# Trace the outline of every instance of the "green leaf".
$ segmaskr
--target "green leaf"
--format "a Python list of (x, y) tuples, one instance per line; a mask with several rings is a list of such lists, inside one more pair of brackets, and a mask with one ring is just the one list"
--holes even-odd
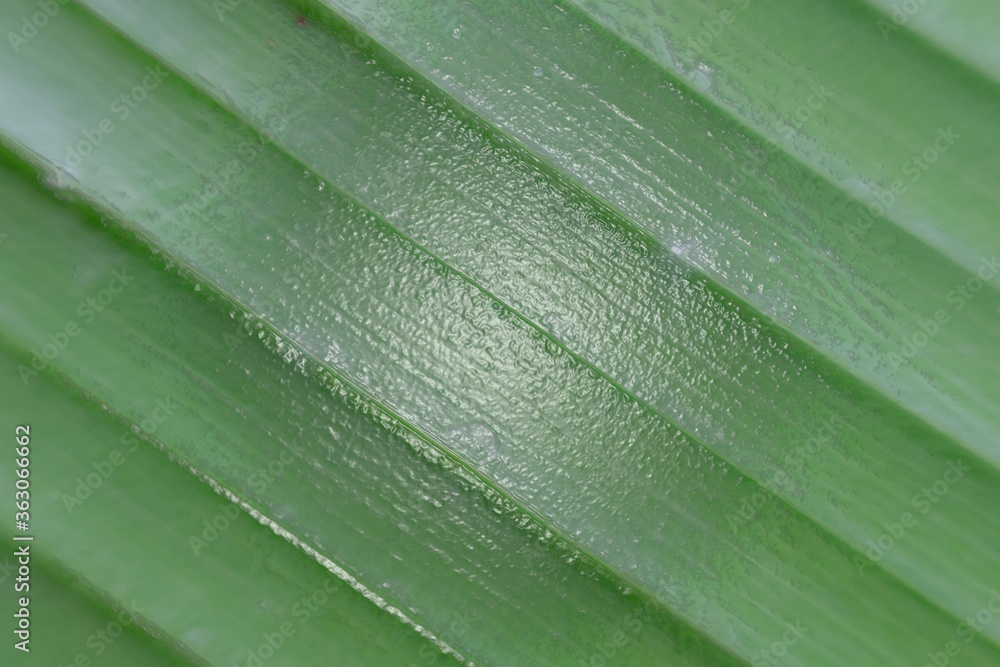
[[(786, 2), (683, 4), (666, 12), (647, 4), (510, 2), (494, 5), (327, 0), (323, 5), (87, 0), (61, 8), (32, 40), (0, 56), (0, 76), (10, 99), (0, 111), (0, 134), (60, 197), (77, 196), (104, 216), (105, 229), (6, 173), (6, 199), (18, 204), (3, 248), (22, 247), (1, 269), (12, 284), (27, 274), (42, 290), (14, 289), (0, 316), (10, 369), (38, 357), (38, 376), (8, 373), (12, 413), (80, 394), (71, 423), (114, 419), (141, 429), (160, 399), (178, 406), (144, 445), (149, 473), (183, 499), (147, 529), (176, 551), (109, 572), (79, 540), (96, 529), (53, 517), (50, 552), (101, 591), (139, 587), (151, 604), (150, 621), (210, 665), (240, 660), (259, 635), (250, 593), (301, 567), (296, 593), (334, 575), (348, 592), (323, 628), (273, 657), (297, 665), (333, 646), (341, 664), (395, 664), (456, 658), (471, 664), (678, 664), (913, 665), (960, 652), (965, 665), (994, 665), (1000, 652), (1000, 624), (991, 624), (1000, 532), (989, 509), (997, 501), (997, 313), (992, 143), (996, 98), (985, 45), (960, 48), (948, 29), (926, 42), (907, 32), (884, 39), (872, 8), (826, 3), (805, 14)], [(211, 519), (211, 488), (259, 520), (218, 548), (211, 584), (196, 594), (146, 581), (149, 571), (194, 578), (183, 538), (185, 516)], [(139, 517), (155, 501), (122, 474), (118, 493)], [(248, 554), (274, 549), (284, 566), (245, 568)], [(66, 486), (93, 454), (52, 468)], [(21, 381), (45, 383), (52, 400), (17, 392)], [(218, 601), (236, 599), (241, 621), (222, 622)], [(22, 1), (0, 10), (5, 26), (33, 9)], [(194, 604), (204, 614), (178, 621), (171, 608)], [(92, 522), (115, 510), (95, 504)]]
[[(727, 658), (639, 595), (622, 595), (620, 583), (581, 563), (579, 555), (553, 543), (552, 536), (468, 474), (458, 475), (404, 425), (375, 409), (315, 364), (285, 364), (281, 341), (266, 339), (253, 320), (234, 318), (219, 310), (221, 297), (167, 272), (136, 245), (115, 240), (91, 220), (76, 219), (7, 173), (3, 191), (19, 224), (11, 230), (6, 276), (27, 275), (48, 286), (44, 303), (28, 292), (18, 292), (2, 328), (23, 358), (10, 361), (31, 370), (34, 351), (46, 362), (22, 384), (13, 368), (5, 371), (8, 415), (40, 425), (61, 423), (67, 432), (41, 435), (55, 461), (36, 457), (36, 474), (51, 491), (41, 522), (54, 528), (39, 541), (61, 546), (56, 555), (108, 590), (116, 583), (178, 624), (168, 629), (212, 664), (232, 664), (286, 622), (301, 626), (294, 604), (323, 586), (322, 577), (296, 574), (318, 569), (317, 560), (379, 605), (406, 606), (403, 622), (437, 628), (437, 643), (483, 645), (494, 654), (524, 660), (549, 656), (558, 664), (571, 655), (588, 658), (590, 638), (604, 632), (607, 624), (645, 628), (627, 647), (633, 662), (648, 662), (685, 644), (687, 652), (727, 665)], [(379, 608), (362, 599), (369, 611), (360, 614), (355, 601), (340, 614), (364, 651), (320, 625), (308, 624), (342, 651), (341, 664), (398, 664), (405, 659), (375, 654), (388, 625), (402, 625), (389, 614), (366, 621)], [(112, 428), (97, 406), (69, 408), (47, 377), (55, 372), (102, 405), (112, 405), (125, 425)], [(305, 631), (273, 660), (300, 665), (317, 651)], [(103, 311), (89, 316), (90, 299), (99, 300), (116, 272), (129, 280)], [(435, 657), (437, 649), (395, 641), (401, 656)], [(137, 543), (157, 551), (162, 578), (148, 575), (154, 564), (134, 552)], [(67, 330), (67, 314), (78, 330), (56, 354), (44, 349)], [(116, 449), (125, 460), (103, 481), (88, 478), (106, 467)], [(231, 505), (236, 496), (268, 527), (254, 524)], [(183, 575), (192, 582), (183, 592), (161, 582)], [(204, 608), (204, 613), (176, 618), (176, 606)], [(101, 522), (107, 514), (122, 522), (115, 536)], [(86, 448), (72, 444), (80, 432), (87, 435)], [(299, 554), (268, 529), (307, 552)], [(84, 549), (100, 533), (99, 550)], [(133, 516), (115, 509), (126, 500)], [(143, 437), (163, 452), (148, 451)], [(151, 524), (140, 535), (133, 526)]]

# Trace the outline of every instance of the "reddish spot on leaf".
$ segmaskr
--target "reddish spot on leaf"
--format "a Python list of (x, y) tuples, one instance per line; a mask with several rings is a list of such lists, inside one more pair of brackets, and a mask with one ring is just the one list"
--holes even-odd
[(297, 22), (299, 26), (305, 26), (307, 23), (306, 17), (300, 16), (297, 18)]

